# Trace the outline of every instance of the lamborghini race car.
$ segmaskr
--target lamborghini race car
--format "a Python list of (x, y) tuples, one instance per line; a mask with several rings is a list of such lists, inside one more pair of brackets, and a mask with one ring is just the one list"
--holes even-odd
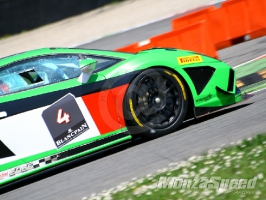
[(198, 53), (170, 48), (166, 49), (160, 48), (145, 50), (135, 54), (108, 51), (64, 48), (44, 48), (14, 55), (0, 59), (0, 186), (40, 171), (88, 154), (131, 139), (136, 135), (148, 138), (155, 138), (176, 131), (184, 120), (200, 116), (212, 111), (241, 101), (242, 97), (236, 87), (235, 72), (231, 67), (219, 60)]

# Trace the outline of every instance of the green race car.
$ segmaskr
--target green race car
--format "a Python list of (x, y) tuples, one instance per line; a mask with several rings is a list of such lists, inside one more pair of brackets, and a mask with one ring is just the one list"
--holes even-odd
[(147, 138), (155, 138), (177, 130), (183, 121), (203, 115), (225, 106), (231, 105), (241, 101), (242, 97), (236, 86), (235, 73), (233, 69), (222, 61), (197, 53), (188, 51), (168, 48), (167, 49), (159, 48), (147, 50), (134, 54), (97, 50), (58, 48), (44, 48), (14, 55), (0, 59), (0, 185), (25, 177), (40, 171), (116, 144), (131, 140), (133, 136), (139, 136)]

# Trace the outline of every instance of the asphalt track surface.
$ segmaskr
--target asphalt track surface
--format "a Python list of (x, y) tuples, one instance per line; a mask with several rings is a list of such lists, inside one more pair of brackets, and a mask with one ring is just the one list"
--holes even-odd
[[(266, 90), (255, 94), (251, 99), (223, 110), (195, 120), (184, 123), (180, 129), (173, 133), (157, 139), (149, 141), (145, 141), (139, 140), (97, 154), (64, 166), (52, 171), (48, 171), (27, 180), (0, 190), (0, 200), (16, 200), (14, 199), (26, 200), (32, 199), (36, 200), (59, 199), (57, 200), (80, 199), (93, 193), (98, 193), (105, 189), (109, 189), (116, 186), (122, 182), (129, 181), (134, 177), (142, 177), (148, 174), (153, 173), (162, 168), (167, 167), (169, 163), (185, 160), (194, 155), (198, 155), (210, 149), (214, 149), (222, 145), (253, 136), (260, 133), (266, 132)], [(148, 38), (148, 35), (155, 35), (161, 32), (167, 31), (167, 19), (153, 24), (139, 28), (123, 33), (105, 38), (82, 46), (88, 48), (114, 49), (125, 44), (143, 40)], [(219, 52), (220, 58), (233, 66), (235, 66), (266, 53), (265, 45), (266, 37), (243, 43)]]

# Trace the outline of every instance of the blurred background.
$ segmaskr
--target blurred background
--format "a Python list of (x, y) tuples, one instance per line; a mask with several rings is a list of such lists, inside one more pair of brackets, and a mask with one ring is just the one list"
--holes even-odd
[(62, 19), (76, 15), (95, 9), (108, 4), (115, 3), (119, 2), (124, 0), (81, 0), (77, 1), (67, 0), (63, 1), (57, 0), (48, 0), (50, 1), (42, 0), (0, 0), (0, 38), (23, 32), (29, 30), (51, 23), (55, 22)]

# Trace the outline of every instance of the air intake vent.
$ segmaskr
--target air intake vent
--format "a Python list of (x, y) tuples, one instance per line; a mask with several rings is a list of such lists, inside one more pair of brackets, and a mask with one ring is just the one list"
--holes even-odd
[(235, 86), (234, 85), (234, 79), (235, 77), (233, 69), (230, 69), (229, 79), (228, 86), (227, 92), (228, 90), (228, 92), (232, 92)]
[(205, 66), (207, 67), (200, 67), (190, 68), (186, 68), (184, 69), (187, 73), (191, 79), (196, 89), (198, 96), (201, 93), (208, 83), (215, 71), (215, 69), (211, 67)]

